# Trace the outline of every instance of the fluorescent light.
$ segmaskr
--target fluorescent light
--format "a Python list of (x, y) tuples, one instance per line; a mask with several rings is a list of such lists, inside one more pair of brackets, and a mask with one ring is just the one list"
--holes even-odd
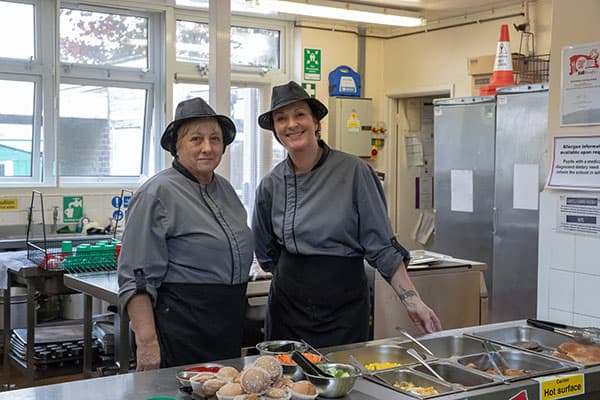
[(266, 8), (272, 11), (287, 14), (293, 14), (320, 18), (342, 20), (395, 26), (412, 27), (423, 25), (423, 21), (421, 18), (371, 12), (325, 6), (287, 1), (269, 0), (260, 0), (260, 8)]

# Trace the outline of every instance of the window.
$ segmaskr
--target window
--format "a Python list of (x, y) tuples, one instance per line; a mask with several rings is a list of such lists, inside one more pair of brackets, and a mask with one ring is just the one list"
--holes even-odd
[[(135, 183), (142, 177), (152, 174), (163, 157), (158, 156), (159, 148), (151, 142), (154, 113), (153, 107), (161, 91), (156, 89), (161, 83), (159, 76), (161, 62), (158, 58), (157, 44), (152, 42), (153, 33), (160, 30), (160, 23), (155, 15), (139, 12), (131, 13), (120, 10), (85, 8), (71, 8), (64, 6), (60, 11), (60, 57), (62, 68), (60, 91), (60, 107), (58, 152), (60, 156), (59, 171), (62, 182), (82, 185), (86, 182), (101, 183)], [(163, 126), (162, 122), (153, 125)]]
[[(277, 29), (270, 29), (248, 26), (231, 26), (231, 62), (232, 66), (265, 68), (270, 69), (281, 69), (281, 31)], [(176, 21), (176, 53), (177, 61), (194, 63), (200, 65), (207, 65), (209, 54), (209, 30), (208, 23), (180, 20)]]
[[(155, 111), (154, 104), (164, 104), (164, 27), (160, 13), (79, 5), (62, 2), (58, 11), (54, 0), (0, 0), (0, 34), (5, 39), (0, 42), (0, 92), (11, 94), (0, 98), (0, 163), (3, 167), (0, 186), (54, 186), (58, 174), (61, 186), (109, 184), (113, 186), (133, 185), (162, 167), (164, 158), (157, 143), (152, 143), (153, 127), (164, 127), (164, 114)], [(61, 65), (54, 65), (57, 56)]]
[(44, 132), (53, 122), (53, 116), (49, 115), (42, 122), (43, 108), (52, 106), (52, 96), (46, 97), (42, 96), (44, 88), (52, 83), (51, 66), (53, 58), (52, 46), (47, 47), (52, 41), (52, 30), (47, 26), (36, 23), (43, 12), (52, 12), (51, 2), (40, 2), (33, 0), (23, 0), (18, 2), (0, 1), (0, 46), (0, 91), (3, 95), (0, 99), (0, 164), (4, 165), (3, 173), (0, 177), (0, 184), (14, 186), (29, 185), (41, 182), (45, 176), (51, 176), (54, 159), (53, 142), (51, 138), (44, 139)]
[(34, 136), (34, 112), (35, 82), (29, 81), (6, 80), (0, 79), (0, 93), (9, 93), (14, 94), (9, 96), (0, 96), (0, 165), (9, 165), (0, 176), (13, 177), (32, 177), (32, 160)]
[(34, 48), (35, 44), (34, 35), (34, 16), (35, 10), (33, 4), (29, 4), (2, 2), (0, 5), (0, 37), (4, 38), (0, 42), (0, 58), (4, 58), (23, 59), (28, 60), (34, 58)]
[[(235, 141), (228, 146), (227, 157), (223, 158), (222, 163), (228, 163), (229, 179), (251, 217), (256, 187), (264, 174), (285, 157), (284, 148), (274, 139), (272, 134), (266, 133), (258, 126), (257, 117), (265, 108), (265, 102), (271, 90), (271, 81), (264, 76), (265, 68), (284, 76), (286, 61), (283, 57), (287, 34), (288, 25), (281, 23), (268, 23), (249, 20), (236, 19), (232, 21), (231, 36), (232, 83), (229, 115), (236, 125), (237, 133)], [(209, 49), (208, 23), (202, 20), (202, 13), (195, 15), (181, 15), (176, 18), (176, 80), (173, 91), (174, 109), (180, 101), (194, 97), (201, 97), (209, 102), (209, 88), (204, 66), (208, 65)], [(278, 76), (279, 81), (285, 80)]]
[[(261, 152), (265, 137), (255, 121), (261, 105), (261, 87), (231, 87), (231, 112), (230, 116), (236, 126), (236, 139), (228, 146), (229, 158), (225, 158), (221, 161), (229, 160), (230, 173), (229, 180), (248, 211), (252, 210), (254, 204), (255, 190), (259, 180), (274, 165), (271, 161), (272, 152)], [(208, 101), (209, 97), (209, 87), (205, 84), (184, 84), (175, 84), (174, 93), (175, 106), (181, 101), (195, 97), (200, 97)], [(263, 157), (268, 157), (267, 165), (263, 165)], [(281, 145), (276, 146), (282, 149)], [(273, 160), (277, 162), (281, 160)]]

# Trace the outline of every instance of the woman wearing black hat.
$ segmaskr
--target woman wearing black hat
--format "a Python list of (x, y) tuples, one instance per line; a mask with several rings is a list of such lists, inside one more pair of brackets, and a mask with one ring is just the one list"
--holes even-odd
[(224, 178), (214, 173), (228, 144), (234, 141), (236, 130), (234, 124), (228, 117), (216, 114), (204, 100), (196, 98), (180, 102), (177, 107), (174, 121), (168, 125), (161, 138), (161, 146), (175, 156), (172, 167), (158, 173), (141, 186), (130, 202), (119, 260), (118, 275), (120, 304), (127, 307), (136, 341), (137, 371), (240, 356), (246, 290), (253, 253), (252, 235), (247, 225), (247, 214), (231, 184)]
[(288, 150), (288, 158), (276, 166), (263, 179), (258, 187), (252, 225), (255, 242), (255, 254), (262, 267), (274, 273), (271, 286), (265, 328), (266, 339), (303, 339), (318, 347), (344, 344), (368, 340), (370, 308), (367, 283), (363, 263), (364, 259), (377, 268), (397, 292), (416, 326), (422, 333), (440, 330), (441, 324), (435, 313), (422, 301), (408, 275), (405, 268), (410, 258), (409, 253), (396, 240), (389, 222), (383, 189), (375, 173), (367, 163), (352, 155), (330, 149), (320, 138), (320, 121), (329, 111), (319, 100), (311, 98), (295, 81), (273, 88), (271, 110), (259, 116), (259, 124), (262, 128), (272, 130), (276, 139)]

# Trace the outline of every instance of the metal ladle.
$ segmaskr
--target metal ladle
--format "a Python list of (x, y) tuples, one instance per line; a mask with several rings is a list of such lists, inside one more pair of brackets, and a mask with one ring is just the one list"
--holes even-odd
[(448, 381), (440, 375), (421, 357), (415, 349), (411, 348), (409, 348), (406, 352), (418, 361), (426, 368), (438, 379), (446, 383), (453, 385), (452, 383)]

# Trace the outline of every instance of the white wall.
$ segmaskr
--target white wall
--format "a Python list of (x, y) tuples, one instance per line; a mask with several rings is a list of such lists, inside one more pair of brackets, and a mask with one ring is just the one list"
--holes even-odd
[[(383, 44), (385, 59), (383, 78), (383, 92), (379, 95), (384, 97), (383, 103), (387, 97), (399, 94), (421, 97), (425, 93), (438, 92), (449, 89), (454, 97), (471, 96), (471, 78), (468, 74), (466, 58), (495, 53), (501, 24), (509, 24), (511, 52), (518, 52), (521, 36), (512, 26), (525, 22), (524, 17), (513, 17), (503, 19), (451, 28), (392, 39), (385, 40)], [(402, 150), (392, 155), (397, 157), (396, 169), (386, 171), (390, 177), (387, 193), (388, 198), (395, 202), (394, 219), (396, 231), (401, 242), (411, 248), (423, 247), (412, 239), (412, 232), (418, 221), (420, 213), (414, 208), (416, 168), (405, 168), (406, 160)], [(530, 16), (531, 30), (535, 31), (536, 54), (545, 54), (549, 53), (552, 9), (552, 0), (541, 0), (531, 3), (524, 12)], [(400, 118), (396, 136), (393, 141), (402, 144), (404, 134), (412, 129), (408, 121)], [(387, 115), (388, 121), (394, 121), (394, 115)]]
[[(595, 237), (562, 233), (556, 231), (559, 196), (569, 192), (546, 190), (540, 196), (540, 221), (538, 283), (538, 317), (576, 325), (589, 325), (600, 326), (600, 267), (599, 255), (600, 239)], [(551, 47), (550, 84), (548, 134), (546, 144), (546, 166), (550, 165), (553, 140), (554, 136), (580, 135), (600, 135), (600, 126), (574, 127), (560, 127), (561, 55), (562, 48), (566, 46), (600, 41), (600, 26), (597, 19), (600, 14), (600, 2), (596, 0), (579, 0), (575, 2), (567, 0), (554, 0)]]

